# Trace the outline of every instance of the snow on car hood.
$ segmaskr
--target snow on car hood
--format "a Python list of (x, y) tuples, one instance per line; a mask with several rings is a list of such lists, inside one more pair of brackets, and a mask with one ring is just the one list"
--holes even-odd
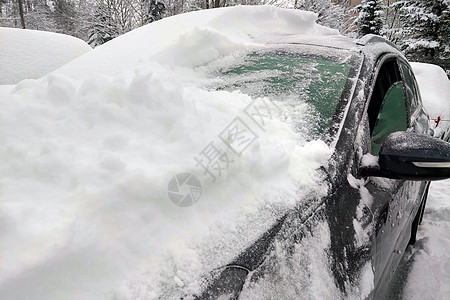
[[(326, 186), (320, 185), (316, 169), (328, 159), (332, 151), (323, 141), (307, 141), (282, 114), (267, 120), (263, 129), (249, 120), (244, 108), (258, 100), (237, 91), (231, 92), (206, 89), (208, 78), (195, 67), (255, 44), (254, 37), (260, 34), (294, 34), (329, 35), (337, 32), (315, 24), (316, 15), (308, 12), (261, 6), (257, 7), (237, 7), (195, 12), (165, 19), (140, 28), (106, 43), (53, 73), (38, 80), (24, 80), (14, 87), (0, 88), (1, 114), (0, 222), (1, 226), (0, 298), (136, 298), (151, 299), (170, 288), (185, 288), (187, 292), (197, 292), (199, 279), (213, 269), (226, 264), (308, 193), (326, 193)], [(201, 196), (194, 205), (180, 208), (180, 202), (168, 198), (168, 190), (173, 189), (173, 180), (184, 180), (176, 174), (194, 174), (201, 182)], [(220, 154), (229, 154), (234, 161), (214, 180), (205, 173), (196, 160), (203, 154), (212, 155), (211, 145), (222, 145)], [(254, 132), (244, 150), (241, 143), (226, 147), (223, 131), (240, 120)], [(190, 192), (183, 189), (178, 194)]]

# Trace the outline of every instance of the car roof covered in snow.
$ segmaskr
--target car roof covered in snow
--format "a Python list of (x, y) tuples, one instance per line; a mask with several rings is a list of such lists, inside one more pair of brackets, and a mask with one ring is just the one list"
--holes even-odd
[(0, 27), (0, 85), (4, 85), (15, 84), (24, 79), (36, 79), (60, 67), (74, 59), (92, 50), (90, 46), (80, 39), (64, 34), (34, 30)]

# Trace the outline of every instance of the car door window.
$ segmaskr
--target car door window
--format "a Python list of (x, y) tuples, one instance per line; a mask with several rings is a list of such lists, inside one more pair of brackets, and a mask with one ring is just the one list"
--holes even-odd
[(408, 127), (408, 120), (406, 103), (404, 93), (404, 85), (402, 82), (398, 82), (393, 84), (384, 97), (371, 137), (371, 151), (373, 155), (377, 155), (384, 141), (388, 135), (396, 131), (405, 131)]
[(371, 154), (377, 156), (384, 141), (390, 133), (397, 131), (405, 131), (408, 127), (410, 123), (410, 118), (409, 109), (410, 105), (408, 100), (405, 96), (405, 85), (402, 78), (397, 60), (392, 58), (385, 61), (381, 66), (378, 71), (368, 109), (371, 143)]

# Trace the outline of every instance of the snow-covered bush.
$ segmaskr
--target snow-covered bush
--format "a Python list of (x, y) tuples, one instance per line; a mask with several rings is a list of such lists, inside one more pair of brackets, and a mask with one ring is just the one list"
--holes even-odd
[(362, 36), (368, 34), (380, 34), (383, 26), (383, 20), (384, 10), (385, 6), (381, 0), (362, 0), (360, 4), (353, 9), (358, 13), (358, 15), (353, 24), (357, 26), (358, 35)]

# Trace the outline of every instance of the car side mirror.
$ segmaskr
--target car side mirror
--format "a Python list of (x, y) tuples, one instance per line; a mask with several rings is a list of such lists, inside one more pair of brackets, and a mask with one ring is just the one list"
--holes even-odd
[(439, 180), (450, 178), (450, 144), (442, 140), (411, 132), (394, 132), (387, 137), (380, 150), (377, 164), (362, 165), (360, 169), (360, 174), (365, 177), (369, 176), (399, 179), (424, 181)]

